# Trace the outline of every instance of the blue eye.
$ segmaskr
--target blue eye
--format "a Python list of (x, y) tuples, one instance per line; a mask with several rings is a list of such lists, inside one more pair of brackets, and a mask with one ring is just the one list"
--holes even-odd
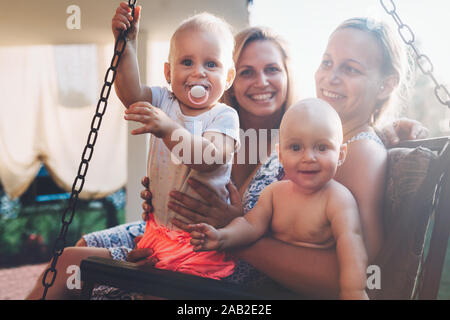
[(206, 66), (209, 68), (213, 68), (217, 67), (217, 64), (215, 62), (211, 61), (210, 61), (206, 63)]
[(360, 74), (361, 72), (357, 69), (350, 66), (346, 66), (345, 69), (346, 72), (352, 74)]
[(273, 74), (278, 72), (281, 71), (279, 68), (275, 67), (269, 67), (265, 69), (266, 73)]
[(324, 144), (322, 144), (318, 146), (318, 150), (321, 152), (323, 152), (327, 150), (328, 150), (328, 146)]
[(239, 76), (246, 77), (251, 76), (253, 73), (251, 69), (245, 69), (239, 72)]
[(186, 59), (182, 60), (181, 64), (185, 66), (191, 66), (193, 65), (193, 61), (190, 59)]
[(327, 68), (331, 67), (332, 63), (330, 60), (323, 60), (321, 64), (321, 65), (323, 68)]
[(302, 147), (298, 144), (291, 144), (290, 148), (294, 151), (299, 151), (301, 148)]

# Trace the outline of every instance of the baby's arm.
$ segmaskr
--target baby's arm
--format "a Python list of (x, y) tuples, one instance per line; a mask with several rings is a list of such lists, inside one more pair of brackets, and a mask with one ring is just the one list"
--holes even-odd
[(132, 103), (139, 101), (146, 101), (152, 104), (152, 94), (150, 88), (141, 84), (138, 66), (137, 55), (137, 35), (139, 28), (139, 23), (141, 11), (141, 7), (137, 6), (135, 9), (134, 19), (131, 15), (131, 10), (128, 6), (127, 2), (121, 2), (112, 20), (112, 30), (116, 41), (121, 31), (129, 30), (127, 36), (127, 43), (124, 51), (121, 56), (120, 62), (117, 69), (117, 72), (114, 84), (117, 95), (127, 109)]
[[(157, 137), (161, 138), (170, 151), (181, 158), (182, 162), (187, 166), (195, 170), (204, 172), (211, 171), (228, 162), (231, 158), (235, 149), (235, 140), (227, 135), (217, 132), (206, 132), (201, 136), (192, 134), (186, 129), (168, 116), (160, 109), (153, 106), (147, 102), (138, 102), (129, 106), (128, 110), (125, 111), (125, 120), (134, 121), (144, 125), (140, 128), (132, 130), (131, 134), (135, 135), (148, 133), (152, 133)], [(184, 150), (190, 151), (190, 155), (183, 154)], [(196, 158), (196, 151), (201, 156), (200, 160)]]
[[(215, 170), (220, 166), (227, 163), (231, 159), (235, 149), (235, 140), (229, 136), (218, 132), (206, 132), (201, 136), (193, 135), (184, 128), (176, 133), (179, 134), (183, 137), (183, 143), (190, 144), (191, 148), (190, 147), (191, 152), (189, 156), (183, 156), (184, 163), (189, 167), (195, 170), (203, 172), (207, 172)], [(169, 139), (163, 141), (172, 152), (174, 146), (178, 144), (180, 140), (173, 141)], [(195, 147), (201, 152), (201, 161), (195, 158)]]
[(332, 190), (327, 207), (327, 213), (336, 243), (336, 249), (338, 257), (340, 274), (340, 299), (368, 299), (367, 295), (365, 291), (366, 283), (367, 253), (364, 245), (357, 204), (353, 196), (348, 189), (340, 185), (339, 187)]
[(269, 227), (272, 216), (273, 184), (268, 186), (263, 190), (255, 207), (251, 210), (243, 217), (235, 218), (230, 224), (223, 228), (217, 230), (211, 226), (203, 223), (201, 224), (190, 225), (192, 238), (191, 243), (194, 247), (194, 251), (219, 250), (223, 250), (228, 248), (240, 246), (252, 243), (262, 237)]

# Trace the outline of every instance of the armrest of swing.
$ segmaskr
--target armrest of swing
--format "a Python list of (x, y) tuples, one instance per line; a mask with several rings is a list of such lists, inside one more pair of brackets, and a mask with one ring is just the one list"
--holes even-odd
[[(416, 297), (423, 299), (435, 299), (438, 291), (448, 239), (450, 220), (450, 198), (448, 197), (450, 185), (450, 136), (418, 140), (406, 141), (389, 150), (387, 179), (383, 214), (384, 226), (384, 245), (373, 264), (379, 266), (384, 285), (377, 290), (371, 291), (371, 299), (410, 299)], [(431, 240), (427, 255), (425, 248), (425, 241), (427, 234), (431, 234)], [(435, 226), (429, 230), (430, 221), (434, 212)]]
[(81, 273), (81, 279), (84, 283), (83, 288), (83, 294), (84, 298), (89, 298), (91, 290), (95, 284), (103, 284), (120, 288), (127, 291), (147, 294), (152, 296), (170, 299), (199, 299), (206, 300), (210, 299), (231, 300), (249, 300), (280, 299), (292, 299), (296, 296), (289, 292), (284, 292), (274, 290), (270, 292), (262, 292), (232, 283), (175, 272), (153, 268), (146, 266), (139, 266), (134, 263), (119, 261), (93, 256), (83, 260), (80, 265)]
[(449, 143), (450, 139), (450, 137), (446, 136), (442, 137), (437, 137), (424, 139), (410, 140), (402, 141), (397, 145), (392, 148), (409, 148), (424, 147), (429, 149), (433, 151), (440, 151), (445, 149), (445, 145)]

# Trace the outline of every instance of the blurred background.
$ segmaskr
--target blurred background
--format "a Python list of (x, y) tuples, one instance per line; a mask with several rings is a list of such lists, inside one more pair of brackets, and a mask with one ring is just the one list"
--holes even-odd
[[(13, 2), (0, 0), (0, 36), (0, 156), (0, 268), (44, 262), (50, 257), (49, 252), (61, 226), (61, 214), (75, 178), (105, 75), (113, 54), (114, 41), (111, 30), (111, 20), (120, 1), (104, 0), (45, 0), (35, 1), (17, 0)], [(315, 95), (313, 76), (319, 63), (329, 35), (340, 22), (353, 16), (370, 16), (392, 24), (392, 18), (385, 13), (378, 0), (227, 0), (140, 0), (137, 4), (143, 6), (139, 43), (139, 63), (142, 82), (164, 86), (163, 65), (168, 55), (169, 39), (179, 22), (194, 13), (208, 11), (224, 18), (233, 26), (235, 32), (249, 25), (267, 25), (289, 40), (295, 71), (294, 79), (301, 98)], [(84, 187), (74, 220), (69, 230), (67, 245), (73, 245), (82, 234), (141, 219), (140, 180), (146, 173), (146, 136), (131, 137), (129, 133), (133, 128), (123, 121), (123, 107), (112, 90)], [(450, 86), (450, 22), (448, 15), (450, 4), (448, 0), (395, 0), (397, 11), (403, 22), (409, 25), (415, 34), (415, 42), (421, 52), (427, 54), (434, 66), (434, 74), (439, 82)], [(421, 121), (430, 131), (432, 136), (450, 135), (450, 111), (438, 102), (434, 94), (434, 83), (415, 68), (415, 82), (411, 88), (409, 98), (402, 103), (399, 114)], [(450, 285), (448, 273), (443, 280)], [(450, 299), (450, 290), (443, 295)]]

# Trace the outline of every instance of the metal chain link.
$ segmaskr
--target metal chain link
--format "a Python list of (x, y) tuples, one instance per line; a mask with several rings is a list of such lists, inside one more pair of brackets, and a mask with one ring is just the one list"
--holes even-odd
[(412, 30), (408, 25), (403, 22), (397, 13), (396, 5), (393, 0), (389, 0), (390, 4), (386, 5), (384, 0), (379, 0), (386, 13), (390, 15), (398, 26), (398, 31), (404, 43), (411, 47), (415, 55), (415, 59), (418, 66), (424, 75), (429, 76), (432, 80), (435, 85), (434, 92), (436, 97), (441, 104), (446, 105), (450, 110), (450, 95), (449, 91), (447, 87), (437, 81), (433, 73), (434, 67), (430, 59), (427, 55), (420, 53), (414, 42), (415, 40), (415, 36)]
[[(102, 120), (102, 118), (106, 111), (108, 99), (115, 79), (117, 70), (122, 54), (125, 51), (128, 29), (120, 33), (115, 43), (114, 54), (104, 79), (104, 83), (96, 109), (96, 111), (91, 123), (91, 128), (88, 136), (87, 143), (83, 151), (80, 165), (75, 179), (72, 186), (71, 195), (62, 216), (62, 224), (59, 235), (55, 241), (52, 252), (53, 256), (50, 267), (45, 272), (42, 281), (44, 289), (43, 295), (41, 299), (45, 300), (48, 291), (55, 281), (57, 273), (56, 266), (59, 256), (61, 256), (64, 250), (66, 242), (66, 238), (69, 226), (73, 220), (79, 195), (83, 188), (90, 161), (92, 157), (95, 145)], [(134, 18), (136, 0), (128, 0), (128, 6), (132, 9), (131, 13)], [(67, 220), (67, 214), (70, 212), (69, 218)], [(51, 275), (51, 279), (47, 278)]]

